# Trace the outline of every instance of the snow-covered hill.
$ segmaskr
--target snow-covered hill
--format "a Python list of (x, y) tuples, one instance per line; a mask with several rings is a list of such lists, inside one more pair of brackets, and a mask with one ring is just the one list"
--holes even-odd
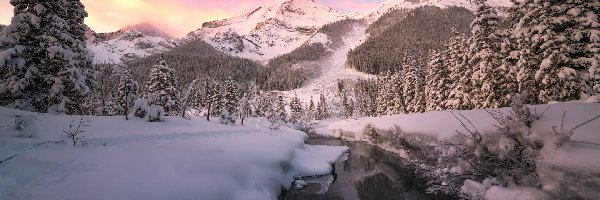
[(158, 53), (162, 53), (179, 45), (179, 42), (170, 38), (172, 37), (158, 28), (146, 23), (129, 26), (118, 31), (109, 33), (96, 33), (90, 29), (87, 34), (88, 38), (88, 47), (94, 55), (94, 63), (121, 63), (122, 61), (146, 56)]
[[(387, 0), (372, 10), (366, 13), (362, 18), (366, 20), (372, 22), (376, 20), (386, 13), (392, 10), (401, 9), (406, 9), (408, 10), (427, 5), (437, 6), (438, 7), (443, 8), (451, 6), (465, 7), (471, 10), (476, 10), (475, 1), (467, 0)], [(487, 2), (490, 6), (495, 7), (505, 7), (511, 5), (510, 0), (488, 0)]]
[(313, 0), (288, 0), (274, 3), (259, 8), (247, 14), (229, 19), (222, 20), (204, 23), (202, 28), (190, 33), (183, 40), (188, 41), (201, 38), (216, 48), (228, 54), (263, 61), (267, 60), (279, 55), (290, 52), (297, 48), (309, 39), (315, 34), (317, 30), (326, 24), (348, 18), (356, 18), (361, 15), (357, 13), (345, 13), (337, 11), (325, 6), (318, 4)]

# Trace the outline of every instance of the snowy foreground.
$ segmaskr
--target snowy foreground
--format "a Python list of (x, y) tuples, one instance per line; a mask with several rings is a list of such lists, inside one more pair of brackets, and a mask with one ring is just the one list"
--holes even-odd
[[(587, 199), (600, 199), (600, 120), (596, 120), (576, 129), (570, 141), (565, 143), (562, 147), (544, 148), (539, 161), (537, 172), (542, 180), (543, 191), (530, 188), (514, 188), (488, 187), (487, 192), (482, 183), (467, 181), (462, 189), (478, 192), (487, 199), (548, 199), (546, 192), (564, 194), (567, 198), (571, 193)], [(441, 141), (455, 136), (457, 131), (464, 131), (459, 121), (448, 111), (407, 115), (397, 115), (380, 117), (362, 118), (355, 120), (330, 120), (320, 123), (316, 130), (318, 134), (355, 141), (368, 141), (368, 136), (363, 134), (364, 127), (370, 124), (377, 129), (389, 129), (397, 126), (407, 133), (420, 134), (427, 134)], [(531, 106), (531, 110), (541, 113), (550, 106), (546, 113), (532, 125), (530, 137), (549, 138), (555, 136), (553, 126), (560, 130), (563, 112), (567, 112), (564, 122), (564, 129), (568, 130), (600, 114), (600, 104), (580, 103), (564, 103), (560, 104)], [(456, 111), (471, 120), (478, 130), (484, 133), (496, 130), (495, 124), (499, 124), (484, 110), (474, 110), (472, 111)], [(409, 157), (404, 150), (393, 149), (384, 145), (380, 147), (397, 153), (407, 158)], [(506, 108), (502, 112), (508, 113), (510, 109)]]
[[(313, 146), (303, 143), (308, 137), (304, 133), (283, 127), (277, 131), (270, 130), (268, 121), (253, 119), (244, 126), (227, 126), (197, 118), (190, 120), (172, 117), (161, 123), (149, 123), (139, 119), (126, 120), (122, 117), (86, 117), (90, 122), (83, 129), (84, 142), (75, 147), (71, 141), (65, 137), (63, 130), (69, 130), (69, 123), (77, 126), (80, 116), (58, 116), (24, 112), (0, 107), (0, 161), (4, 160), (0, 165), (0, 199), (99, 199), (225, 199), (276, 199), (282, 188), (289, 188), (296, 177), (328, 174), (332, 171), (331, 164), (348, 151), (348, 147)], [(15, 115), (24, 115), (32, 117), (26, 117), (24, 132), (34, 132), (33, 138), (19, 138), (20, 132), (14, 128)]]

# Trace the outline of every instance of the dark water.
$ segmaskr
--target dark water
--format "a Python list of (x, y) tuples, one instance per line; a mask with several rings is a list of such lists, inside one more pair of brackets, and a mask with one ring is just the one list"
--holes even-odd
[[(305, 179), (308, 185), (301, 189), (293, 189), (283, 193), (280, 199), (285, 200), (335, 200), (339, 199), (350, 200), (362, 199), (363, 200), (395, 200), (436, 199), (456, 199), (455, 197), (443, 196), (434, 196), (425, 192), (425, 181), (417, 177), (413, 168), (406, 165), (403, 159), (394, 154), (364, 143), (358, 142), (346, 142), (341, 140), (312, 136), (307, 143), (314, 145), (345, 146), (349, 147), (351, 152), (345, 161), (338, 161), (334, 166), (334, 173), (330, 175)], [(328, 185), (333, 181), (329, 188), (323, 187)]]

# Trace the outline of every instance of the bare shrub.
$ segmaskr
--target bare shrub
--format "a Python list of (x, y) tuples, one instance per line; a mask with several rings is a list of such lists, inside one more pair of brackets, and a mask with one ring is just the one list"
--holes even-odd
[(87, 141), (85, 141), (85, 136), (81, 135), (86, 132), (81, 128), (86, 127), (90, 127), (89, 122), (90, 124), (91, 120), (87, 119), (83, 116), (82, 115), (77, 123), (75, 123), (75, 119), (74, 121), (73, 119), (69, 125), (69, 129), (67, 130), (63, 130), (63, 132), (67, 137), (73, 145), (74, 147), (79, 145), (83, 146), (87, 145)]

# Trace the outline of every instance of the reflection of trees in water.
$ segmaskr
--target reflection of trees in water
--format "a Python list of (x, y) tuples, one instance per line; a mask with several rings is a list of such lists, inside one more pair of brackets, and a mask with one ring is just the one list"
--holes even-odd
[(403, 191), (399, 188), (392, 181), (389, 177), (382, 173), (379, 173), (375, 175), (368, 177), (363, 180), (359, 181), (355, 184), (360, 199), (377, 200), (404, 200)]
[[(307, 199), (311, 200), (328, 199), (342, 199), (345, 197), (353, 199), (373, 200), (420, 199), (458, 199), (457, 197), (441, 196), (429, 194), (425, 192), (426, 184), (426, 180), (418, 175), (414, 167), (407, 165), (405, 160), (394, 154), (364, 143), (349, 142), (333, 139), (317, 139), (311, 138), (307, 143), (315, 145), (347, 146), (352, 150), (345, 161), (336, 163), (335, 168), (337, 177), (327, 194), (321, 195), (313, 194), (320, 187), (318, 184), (309, 186), (301, 190), (290, 191), (283, 199)], [(357, 193), (348, 197), (348, 191), (356, 191)]]

